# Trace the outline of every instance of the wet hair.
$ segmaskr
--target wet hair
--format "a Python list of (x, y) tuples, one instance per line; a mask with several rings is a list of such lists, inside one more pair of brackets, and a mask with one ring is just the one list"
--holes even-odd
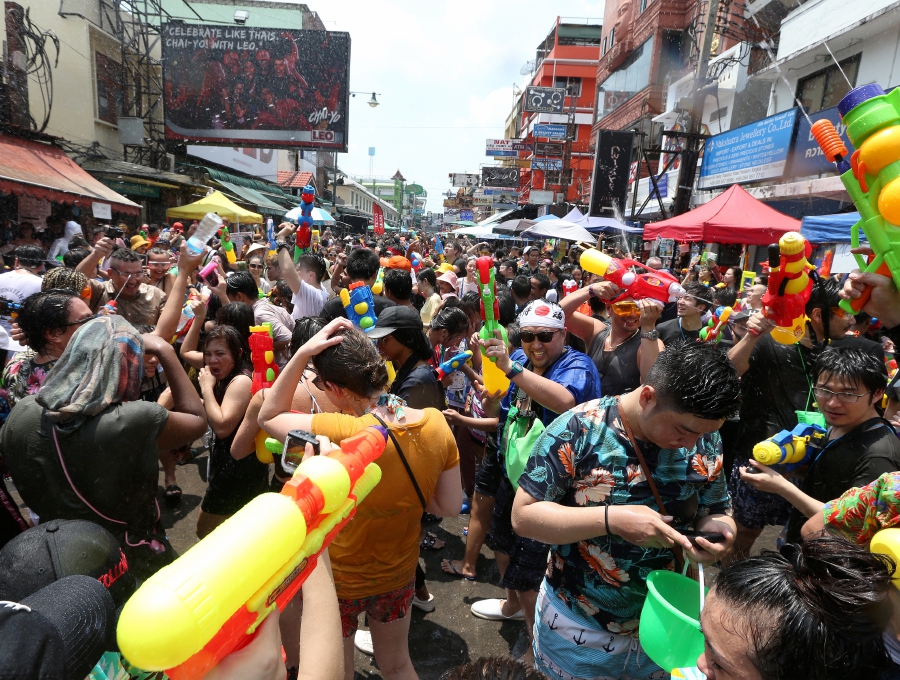
[(726, 568), (716, 578), (714, 592), (716, 599), (721, 599), (726, 625), (749, 642), (748, 658), (764, 680), (803, 678), (807, 680), (842, 680), (850, 678), (875, 678), (892, 665), (884, 647), (883, 634), (891, 618), (892, 608), (888, 596), (894, 564), (890, 557), (873, 553), (840, 537), (828, 535), (809, 539), (799, 545), (786, 543), (779, 552), (767, 551)]
[(694, 298), (697, 306), (702, 305), (705, 311), (708, 311), (712, 305), (711, 299), (713, 295), (708, 287), (695, 281), (684, 284), (685, 296), (690, 296)]
[(516, 304), (512, 294), (507, 286), (500, 287), (498, 286), (496, 292), (496, 297), (498, 302), (499, 312), (499, 323), (503, 326), (508, 326), (516, 321)]
[(433, 318), (430, 325), (432, 330), (445, 330), (452, 336), (467, 332), (468, 327), (468, 318), (464, 312), (458, 308), (444, 306)]
[(833, 378), (843, 378), (853, 382), (857, 382), (864, 387), (866, 391), (874, 394), (885, 389), (888, 379), (885, 364), (871, 355), (852, 346), (829, 346), (818, 356), (814, 372), (814, 381), (816, 385), (820, 380), (824, 383)]
[(255, 301), (259, 297), (259, 292), (255, 281), (250, 273), (245, 271), (234, 273), (226, 278), (226, 288), (229, 293), (234, 294), (242, 294), (251, 300)]
[(550, 288), (551, 284), (548, 276), (544, 274), (537, 272), (539, 273), (533, 273), (530, 278), (537, 281), (538, 289), (542, 297), (545, 292)]
[(320, 255), (312, 253), (307, 253), (300, 257), (295, 265), (302, 270), (310, 271), (315, 273), (317, 281), (321, 282), (325, 277), (327, 270), (326, 264), (324, 258)]
[(142, 263), (142, 257), (128, 248), (120, 248), (114, 249), (109, 258), (120, 262), (133, 262)]
[(514, 278), (510, 287), (513, 294), (518, 297), (527, 299), (530, 295), (531, 291), (530, 279), (522, 275)]
[(458, 307), (467, 315), (472, 314), (480, 316), (480, 311), (481, 303), (480, 296), (477, 292), (469, 291), (460, 299)]
[(726, 287), (727, 288), (717, 288), (714, 292), (714, 300), (717, 306), (731, 306), (733, 307), (737, 299), (735, 289)]
[(88, 279), (84, 274), (68, 267), (57, 267), (52, 269), (42, 278), (41, 287), (42, 291), (48, 291), (52, 289), (61, 289), (72, 292), (76, 295), (80, 296), (82, 292), (88, 285)]
[(377, 274), (380, 267), (380, 259), (377, 253), (371, 250), (365, 249), (358, 249), (351, 252), (348, 258), (346, 269), (348, 275), (352, 281), (365, 281), (374, 278)]
[(227, 377), (218, 382), (226, 384), (234, 376), (251, 367), (250, 350), (249, 345), (237, 328), (229, 325), (221, 324), (215, 326), (206, 336), (203, 345), (204, 353), (212, 341), (223, 341), (228, 349), (234, 362), (234, 367)]
[(16, 247), (14, 251), (14, 255), (21, 265), (28, 267), (38, 267), (42, 265), (46, 259), (46, 252), (39, 246), (27, 244)]
[(661, 352), (646, 377), (645, 384), (654, 387), (657, 398), (664, 409), (684, 413), (689, 413), (704, 420), (721, 420), (737, 412), (741, 402), (741, 388), (737, 371), (723, 350), (711, 344), (694, 342), (677, 342), (666, 346), (665, 352)]
[(508, 343), (511, 351), (521, 347), (521, 332), (520, 327), (517, 321), (514, 321), (506, 326)]
[(505, 657), (483, 657), (475, 661), (464, 664), (448, 671), (439, 680), (542, 680), (544, 676), (532, 668), (522, 662)]
[(87, 240), (80, 236), (74, 236), (69, 243), (69, 247), (76, 248), (85, 248), (90, 246)]
[(74, 268), (91, 254), (91, 250), (87, 248), (70, 248), (63, 256), (63, 263), (65, 267)]
[(811, 316), (813, 310), (817, 308), (821, 310), (824, 338), (826, 345), (830, 339), (830, 323), (832, 315), (831, 308), (839, 306), (841, 300), (839, 293), (843, 285), (832, 278), (817, 277), (815, 281), (805, 308), (806, 315)]
[(313, 357), (313, 364), (322, 380), (342, 386), (354, 394), (366, 398), (383, 389), (387, 383), (388, 377), (386, 366), (371, 340), (357, 327), (337, 330), (334, 335), (343, 336), (343, 341), (335, 346), (329, 347)]
[(168, 260), (168, 251), (162, 247), (153, 246), (147, 252), (148, 256), (151, 255), (164, 255)]
[(215, 316), (215, 324), (229, 326), (236, 329), (248, 344), (251, 334), (250, 327), (256, 325), (253, 310), (251, 306), (242, 302), (229, 302), (216, 311)]
[(287, 298), (289, 302), (293, 296), (293, 292), (290, 288), (289, 284), (283, 279), (280, 279), (275, 282), (273, 287), (269, 295), (270, 299), (276, 296)]
[(32, 294), (22, 302), (22, 308), (17, 318), (17, 322), (25, 336), (28, 346), (38, 354), (43, 353), (47, 345), (46, 332), (54, 330), (63, 330), (67, 327), (69, 314), (69, 307), (71, 300), (79, 296), (68, 291), (55, 289)]
[(296, 321), (292, 334), (290, 350), (292, 356), (307, 342), (323, 328), (325, 324), (321, 318), (309, 316)]
[(743, 271), (741, 267), (737, 266), (734, 266), (726, 268), (726, 273), (729, 269), (733, 271), (734, 281), (733, 286), (737, 289), (739, 289), (741, 285), (741, 280), (743, 275)]
[(517, 274), (518, 270), (518, 262), (514, 259), (510, 258), (508, 259), (504, 259), (501, 264), (506, 267), (512, 270), (514, 278)]
[(406, 271), (397, 269), (389, 269), (384, 272), (383, 282), (384, 290), (389, 291), (394, 298), (400, 300), (406, 300), (410, 299), (412, 292), (412, 279), (410, 273)]

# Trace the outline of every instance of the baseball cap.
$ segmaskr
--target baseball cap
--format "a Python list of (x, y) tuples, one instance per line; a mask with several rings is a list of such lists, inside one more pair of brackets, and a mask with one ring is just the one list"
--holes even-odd
[(399, 306), (394, 306), (383, 310), (379, 316), (375, 325), (366, 335), (372, 339), (377, 339), (385, 337), (400, 329), (422, 330), (423, 326), (421, 317), (418, 311), (411, 307)]
[(30, 529), (12, 539), (0, 551), (0, 600), (18, 602), (52, 583), (72, 575), (84, 575), (96, 579), (108, 589), (116, 607), (121, 607), (136, 590), (135, 578), (129, 569), (128, 562), (116, 538), (103, 527), (85, 520), (51, 520)]
[(403, 270), (409, 272), (412, 268), (410, 261), (405, 257), (396, 255), (389, 258), (384, 266), (388, 269), (394, 269)]
[(172, 226), (173, 229), (179, 231), (183, 231), (184, 228), (182, 223), (180, 222), (174, 222)]
[(140, 247), (147, 245), (152, 245), (149, 241), (145, 239), (140, 235), (136, 235), (130, 238), (130, 246), (132, 250), (134, 250)]
[(95, 579), (85, 575), (74, 575), (55, 582), (20, 600), (0, 603), (0, 677), (47, 678), (70, 680), (83, 680), (113, 642), (116, 618), (113, 600), (106, 588)]

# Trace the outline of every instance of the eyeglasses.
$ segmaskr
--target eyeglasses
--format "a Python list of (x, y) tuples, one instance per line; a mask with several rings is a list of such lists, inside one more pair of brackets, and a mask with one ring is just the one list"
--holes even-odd
[(263, 269), (263, 265), (261, 264), (249, 264), (247, 269)]
[(614, 314), (618, 316), (639, 316), (641, 312), (637, 304), (630, 302), (619, 302), (611, 304), (611, 308)]
[(148, 263), (148, 266), (155, 267), (163, 267), (165, 268), (170, 266), (170, 265), (168, 261), (162, 262), (152, 262), (152, 261)]
[(520, 336), (521, 342), (529, 343), (534, 342), (536, 337), (540, 342), (545, 344), (551, 342), (559, 329), (554, 330), (535, 332), (520, 330)]
[(123, 277), (137, 277), (141, 276), (142, 272), (136, 272), (132, 273), (128, 272), (124, 272), (114, 267), (110, 266), (109, 269), (114, 272)]
[(78, 326), (82, 325), (99, 317), (99, 314), (95, 314), (74, 322), (70, 322), (63, 325), (65, 327), (74, 326)]
[(817, 400), (824, 403), (828, 402), (833, 397), (837, 397), (840, 402), (845, 403), (856, 403), (860, 398), (872, 393), (868, 391), (861, 394), (842, 392), (836, 392), (820, 387), (815, 387), (813, 392)]
[(840, 319), (845, 319), (848, 313), (842, 308), (838, 307), (831, 307), (830, 310), (833, 315)]

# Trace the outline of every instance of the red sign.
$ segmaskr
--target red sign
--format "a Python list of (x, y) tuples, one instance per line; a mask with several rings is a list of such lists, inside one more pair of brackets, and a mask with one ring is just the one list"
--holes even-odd
[(373, 206), (373, 231), (375, 235), (383, 235), (385, 232), (383, 209), (379, 205), (375, 204)]

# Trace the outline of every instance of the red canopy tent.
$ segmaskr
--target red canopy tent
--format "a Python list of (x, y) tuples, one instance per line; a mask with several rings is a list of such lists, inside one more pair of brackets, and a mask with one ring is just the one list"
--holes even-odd
[(783, 214), (754, 198), (741, 187), (735, 184), (713, 200), (691, 211), (670, 219), (645, 225), (643, 236), (644, 240), (652, 240), (657, 237), (674, 239), (681, 242), (696, 242), (766, 246), (777, 242), (784, 233), (791, 231), (800, 231), (801, 222)]

